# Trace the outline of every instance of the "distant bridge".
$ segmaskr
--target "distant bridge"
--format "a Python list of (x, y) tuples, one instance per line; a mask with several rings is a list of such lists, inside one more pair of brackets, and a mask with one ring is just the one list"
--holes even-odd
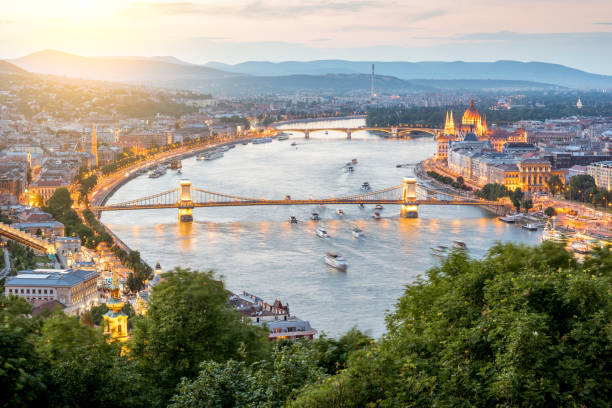
[(285, 132), (295, 132), (304, 134), (305, 138), (309, 138), (311, 133), (318, 132), (329, 132), (327, 131), (343, 132), (347, 134), (347, 139), (351, 139), (353, 133), (364, 131), (374, 131), (388, 133), (390, 137), (397, 138), (402, 137), (411, 133), (420, 132), (431, 134), (435, 137), (440, 130), (436, 128), (406, 127), (397, 126), (395, 127), (362, 127), (354, 128), (338, 127), (320, 128), (294, 127), (288, 128), (271, 128), (270, 132), (275, 134)]
[(192, 187), (190, 180), (182, 180), (178, 188), (141, 198), (109, 205), (90, 207), (93, 212), (109, 211), (140, 210), (175, 208), (179, 209), (179, 221), (184, 222), (189, 222), (193, 220), (193, 208), (202, 207), (262, 206), (297, 205), (356, 205), (374, 204), (401, 205), (401, 216), (408, 218), (418, 218), (418, 205), (466, 205), (487, 206), (503, 210), (503, 203), (476, 199), (444, 193), (416, 184), (416, 178), (404, 178), (402, 185), (395, 186), (375, 191), (370, 191), (359, 194), (346, 196), (315, 199), (294, 199), (289, 196), (282, 199), (250, 198), (213, 192)]

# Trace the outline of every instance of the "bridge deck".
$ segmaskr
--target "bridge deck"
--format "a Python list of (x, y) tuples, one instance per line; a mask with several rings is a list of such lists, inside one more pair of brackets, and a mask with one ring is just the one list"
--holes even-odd
[[(307, 199), (303, 200), (263, 200), (241, 201), (227, 201), (193, 202), (193, 208), (204, 207), (221, 207), (244, 206), (269, 206), (312, 205), (355, 205), (364, 204), (399, 205), (407, 204), (410, 205), (478, 205), (503, 206), (503, 203), (486, 201), (470, 200), (420, 200), (405, 203), (401, 200), (384, 199), (376, 200), (363, 200), (325, 199)], [(93, 211), (110, 211), (129, 210), (152, 209), (177, 208), (182, 208), (177, 202), (167, 204), (153, 204), (122, 206), (116, 206), (110, 205), (90, 208)], [(192, 206), (182, 206), (183, 208), (188, 208)]]

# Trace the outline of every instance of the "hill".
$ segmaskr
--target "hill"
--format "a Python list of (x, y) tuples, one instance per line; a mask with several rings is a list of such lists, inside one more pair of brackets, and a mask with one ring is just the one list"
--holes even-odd
[(25, 73), (27, 72), (23, 69), (9, 62), (2, 60), (0, 60), (0, 73)]
[(11, 62), (19, 67), (33, 72), (73, 77), (77, 78), (154, 84), (161, 85), (171, 84), (173, 79), (183, 79), (187, 78), (199, 81), (230, 77), (236, 75), (208, 67), (168, 62), (168, 57), (145, 58), (127, 57), (111, 57), (97, 58), (85, 57), (53, 50), (45, 50), (12, 60)]
[(376, 73), (382, 75), (394, 76), (401, 79), (412, 80), (420, 78), (426, 79), (447, 80), (467, 79), (474, 80), (507, 80), (530, 81), (546, 83), (572, 88), (592, 89), (597, 88), (612, 88), (612, 76), (594, 74), (561, 65), (537, 62), (500, 61), (494, 62), (390, 62), (329, 60), (318, 60), (305, 62), (291, 61), (275, 63), (264, 61), (252, 61), (231, 65), (214, 62), (208, 63), (206, 66), (224, 71), (252, 75), (265, 75), (269, 76), (305, 74), (310, 75), (316, 75), (324, 73), (367, 74), (371, 73), (371, 64), (375, 63)]

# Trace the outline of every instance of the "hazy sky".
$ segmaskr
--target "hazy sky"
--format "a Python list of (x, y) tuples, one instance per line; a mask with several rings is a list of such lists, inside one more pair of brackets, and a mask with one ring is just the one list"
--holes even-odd
[(501, 59), (555, 62), (598, 73), (612, 74), (612, 0), (431, 0), (427, 1), (375, 0), (211, 0), (177, 1), (81, 0), (0, 0), (0, 57), (11, 58), (39, 50), (51, 48), (84, 55), (171, 55), (195, 63), (217, 61), (233, 63), (248, 60), (305, 60), (335, 58), (358, 60), (446, 60), (491, 61)]

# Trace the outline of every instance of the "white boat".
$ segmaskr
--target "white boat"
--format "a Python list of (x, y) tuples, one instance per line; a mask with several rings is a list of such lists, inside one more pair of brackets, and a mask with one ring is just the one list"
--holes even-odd
[(542, 242), (547, 241), (551, 241), (559, 243), (566, 241), (567, 237), (562, 233), (555, 228), (555, 222), (548, 221), (545, 226), (541, 238)]
[(350, 165), (346, 167), (346, 171), (349, 172), (354, 172), (354, 167), (351, 165)]
[(336, 211), (339, 216), (343, 216), (344, 214), (343, 210), (341, 209), (337, 209)]
[(252, 143), (255, 144), (259, 144), (268, 143), (272, 142), (272, 138), (267, 137), (267, 138), (254, 139)]
[(574, 240), (570, 246), (570, 249), (574, 252), (581, 254), (587, 254), (591, 252), (591, 245), (587, 242), (583, 240)]
[(445, 246), (441, 245), (438, 246), (430, 248), (432, 252), (430, 253), (434, 256), (441, 257), (445, 257), (447, 256), (449, 252), (449, 248)]
[(325, 263), (330, 266), (339, 270), (346, 271), (348, 266), (345, 260), (340, 254), (328, 253), (327, 254), (325, 258)]
[(230, 147), (226, 145), (227, 146), (222, 146), (217, 149), (218, 152), (226, 152), (230, 150)]
[(351, 161), (352, 164), (354, 165), (358, 163), (358, 160), (355, 158), (354, 157)]
[(377, 204), (375, 207), (375, 210), (383, 210), (383, 206), (381, 204)]
[(290, 139), (289, 138), (289, 136), (287, 135), (282, 134), (278, 136), (277, 140), (281, 141), (286, 140)]
[(320, 220), (319, 214), (317, 212), (313, 212), (311, 215), (311, 220), (316, 221)]
[(204, 155), (202, 154), (200, 154), (196, 156), (196, 160), (200, 161), (204, 160)]
[(522, 224), (521, 228), (526, 230), (533, 231), (537, 231), (538, 228), (536, 224), (532, 223), (528, 223), (523, 225)]
[(205, 160), (209, 161), (218, 159), (224, 156), (224, 153), (220, 151), (215, 151), (213, 152), (207, 153), (204, 157)]
[(352, 236), (355, 238), (360, 238), (364, 236), (363, 231), (357, 227), (354, 227), (352, 230)]
[(290, 216), (289, 221), (290, 224), (297, 224), (298, 222), (297, 218), (294, 216)]
[(380, 213), (379, 212), (375, 212), (372, 217), (375, 219), (380, 219), (381, 217)]
[(316, 235), (321, 238), (328, 238), (330, 237), (326, 230), (322, 227), (318, 227), (315, 232), (316, 232)]
[(455, 240), (454, 242), (453, 240), (453, 249), (462, 250), (467, 250), (467, 246), (464, 241), (459, 241)]

